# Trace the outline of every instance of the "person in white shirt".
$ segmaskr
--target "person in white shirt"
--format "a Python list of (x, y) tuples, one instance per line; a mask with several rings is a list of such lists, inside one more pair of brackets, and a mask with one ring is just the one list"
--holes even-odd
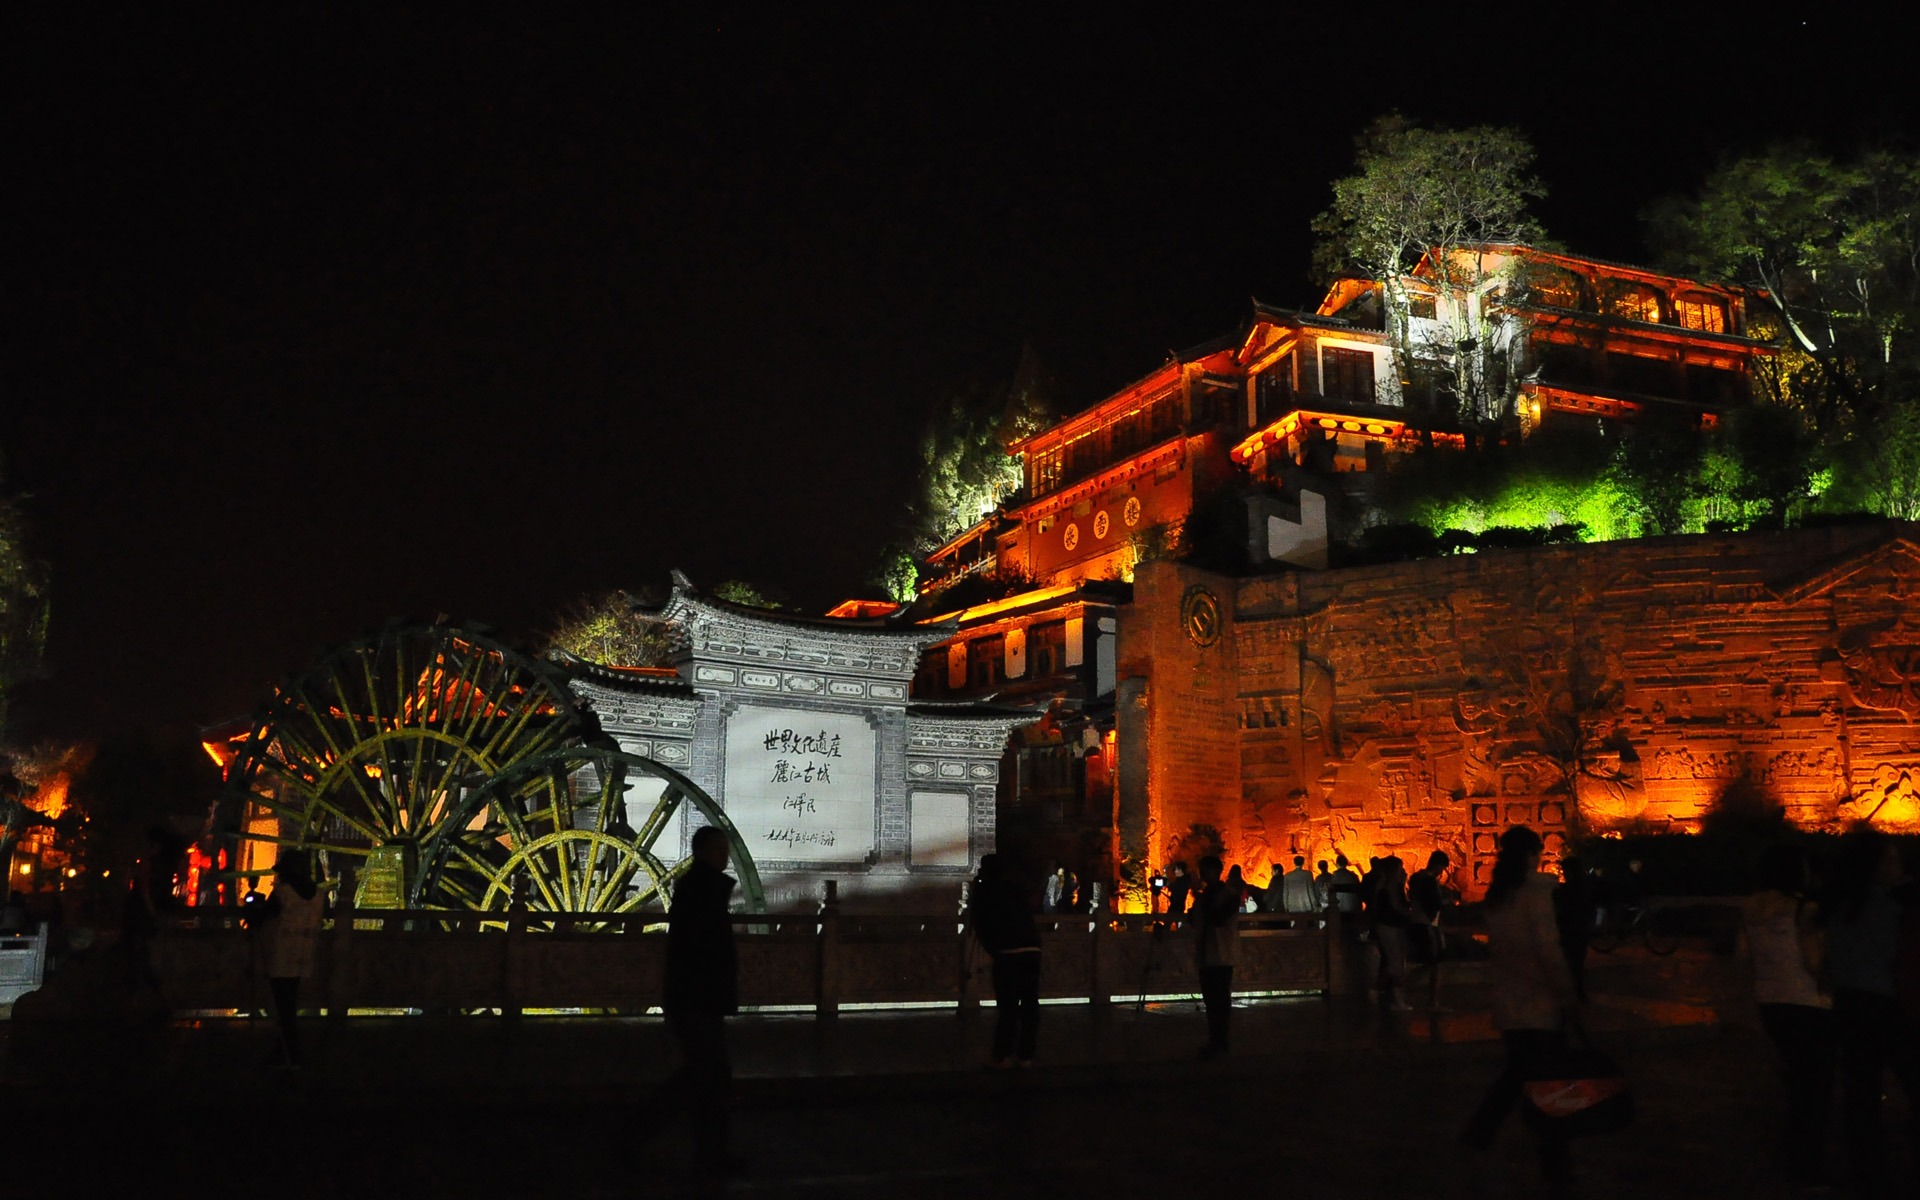
[[(1508, 1053), (1507, 1066), (1492, 1083), (1460, 1139), (1466, 1146), (1488, 1149), (1501, 1124), (1520, 1103), (1523, 1082), (1566, 1056), (1566, 1018), (1578, 1008), (1571, 971), (1560, 946), (1553, 902), (1554, 878), (1538, 871), (1544, 843), (1537, 833), (1523, 826), (1513, 826), (1502, 835), (1485, 902), (1494, 1026), (1501, 1031)], [(1540, 1136), (1541, 1165), (1548, 1187), (1558, 1194), (1571, 1188), (1571, 1157), (1564, 1138), (1544, 1128)]]
[(1824, 965), (1825, 943), (1818, 907), (1804, 897), (1809, 875), (1806, 853), (1798, 847), (1784, 844), (1768, 848), (1759, 863), (1759, 888), (1743, 905), (1743, 925), (1753, 969), (1755, 998), (1764, 1028), (1780, 1056), (1787, 1093), (1787, 1117), (1784, 1146), (1788, 1181), (1801, 1189), (1826, 1183), (1825, 1151), (1835, 1074), (1835, 1054), (1830, 997), (1818, 981)]

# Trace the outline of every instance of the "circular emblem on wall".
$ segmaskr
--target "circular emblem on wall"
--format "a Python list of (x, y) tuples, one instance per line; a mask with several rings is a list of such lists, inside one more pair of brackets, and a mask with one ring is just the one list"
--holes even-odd
[(1079, 531), (1076, 523), (1070, 523), (1065, 526), (1063, 537), (1063, 544), (1065, 549), (1070, 552), (1076, 548), (1079, 540)]
[(1106, 511), (1102, 511), (1095, 516), (1093, 524), (1093, 532), (1096, 539), (1104, 539), (1110, 529), (1110, 520), (1109, 515)]
[(1140, 519), (1142, 508), (1139, 498), (1135, 496), (1127, 499), (1123, 507), (1123, 520), (1128, 527), (1136, 526)]
[(1183, 629), (1191, 641), (1202, 647), (1210, 646), (1219, 640), (1222, 632), (1222, 614), (1218, 598), (1204, 586), (1196, 585), (1187, 589), (1183, 596), (1181, 611)]

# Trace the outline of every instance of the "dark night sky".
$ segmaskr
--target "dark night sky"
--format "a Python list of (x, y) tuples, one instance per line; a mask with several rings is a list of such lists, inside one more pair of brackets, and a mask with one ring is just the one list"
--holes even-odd
[(1308, 302), (1309, 225), (1365, 122), (1390, 107), (1429, 121), (1518, 124), (1540, 146), (1548, 228), (1578, 250), (1642, 258), (1636, 212), (1661, 193), (1690, 189), (1717, 155), (1804, 133), (1838, 147), (1905, 134), (1906, 35), (1827, 5), (1745, 29), (1614, 6), (1461, 8), (1412, 21), (1338, 4), (1313, 19), (1281, 6), (1117, 24), (1102, 20), (867, 9), (852, 16), (722, 5), (687, 16), (532, 5), (491, 15), (394, 16), (306, 3), (267, 16), (143, 6), (0, 12), (0, 71), (7, 145), (0, 293), (0, 452), (55, 572), (54, 678), (24, 700), (30, 731), (83, 735), (137, 730), (168, 737), (244, 711), (317, 651), (393, 615), (448, 613), (528, 634), (583, 592), (658, 584), (672, 565), (707, 583), (745, 577), (815, 609), (857, 591), (906, 503), (924, 414), (959, 380), (1005, 375), (1030, 340), (1078, 406), (1244, 318), (1247, 298)]

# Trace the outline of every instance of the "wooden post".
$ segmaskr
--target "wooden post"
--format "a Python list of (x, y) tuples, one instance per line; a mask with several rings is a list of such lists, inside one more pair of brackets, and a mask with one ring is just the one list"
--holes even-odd
[(825, 893), (819, 915), (819, 925), (816, 1012), (817, 1020), (827, 1022), (837, 1017), (837, 1006), (840, 988), (839, 913), (837, 894), (837, 881), (826, 880)]
[(327, 1018), (329, 1022), (346, 1019), (348, 1013), (348, 988), (350, 981), (351, 940), (355, 922), (354, 885), (353, 870), (349, 867), (342, 867), (334, 908), (332, 935), (326, 946), (326, 986), (321, 990), (327, 1000)]
[(528, 907), (526, 897), (526, 878), (520, 877), (515, 880), (513, 893), (508, 910), (506, 936), (502, 939), (503, 949), (501, 979), (501, 1015), (504, 1021), (517, 1021), (522, 1014), (515, 988), (517, 960), (525, 937)]
[(955, 1014), (963, 1020), (979, 1010), (980, 998), (973, 985), (974, 939), (970, 909), (971, 897), (969, 886), (964, 882), (961, 887), (961, 896), (959, 916), (960, 926), (957, 941), (958, 977), (958, 1000)]
[(1103, 1014), (1109, 1005), (1111, 992), (1105, 976), (1103, 947), (1108, 938), (1109, 918), (1097, 908), (1090, 913), (1088, 956), (1088, 993), (1090, 1006), (1096, 1014)]

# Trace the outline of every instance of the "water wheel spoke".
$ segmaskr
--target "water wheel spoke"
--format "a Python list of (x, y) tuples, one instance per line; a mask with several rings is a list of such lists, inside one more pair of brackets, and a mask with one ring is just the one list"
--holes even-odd
[(650, 852), (686, 797), (683, 791), (675, 784), (667, 783), (638, 836), (638, 843)]

